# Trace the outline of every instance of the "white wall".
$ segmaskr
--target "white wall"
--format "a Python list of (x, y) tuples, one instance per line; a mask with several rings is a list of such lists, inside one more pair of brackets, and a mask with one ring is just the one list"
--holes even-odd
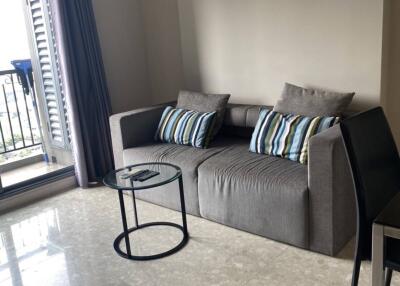
[(400, 1), (396, 0), (385, 0), (385, 17), (383, 33), (383, 57), (382, 80), (382, 104), (385, 108), (385, 112), (391, 125), (392, 131), (397, 141), (397, 144), (400, 151), (400, 111), (399, 113), (400, 105)]
[(147, 58), (141, 5), (140, 0), (93, 0), (93, 5), (104, 63), (108, 86), (110, 94), (113, 113), (116, 113), (133, 109), (139, 107), (149, 105), (151, 101), (150, 84), (148, 74)]
[(165, 102), (175, 100), (179, 91), (184, 85), (184, 80), (179, 23), (178, 6), (176, 0), (141, 0), (146, 42), (148, 68), (151, 90), (152, 99), (153, 103)]
[(280, 94), (285, 81), (301, 85), (318, 87), (342, 91), (356, 91), (355, 102), (358, 108), (378, 104), (380, 95), (382, 26), (383, 8), (383, 1), (373, 0), (254, 0), (249, 1), (235, 0), (178, 0), (184, 75), (186, 88), (211, 92), (231, 92), (231, 102), (261, 104), (275, 104)]
[(239, 0), (93, 0), (95, 13), (114, 113), (153, 103), (175, 100), (179, 89), (184, 88), (209, 92), (231, 92), (231, 102), (259, 104), (274, 104), (279, 97), (285, 81), (301, 85), (318, 87), (340, 91), (356, 91), (355, 108), (364, 108), (368, 106), (379, 104), (381, 84), (383, 1), (377, 0), (251, 0), (247, 1)]

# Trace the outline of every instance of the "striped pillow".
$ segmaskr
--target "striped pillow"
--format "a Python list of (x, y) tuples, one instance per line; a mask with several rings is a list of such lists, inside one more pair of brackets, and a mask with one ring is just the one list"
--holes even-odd
[(265, 109), (260, 112), (259, 120), (256, 125), (251, 139), (250, 148), (251, 152), (266, 154), (280, 157), (299, 162), (303, 164), (307, 164), (307, 156), (308, 142), (309, 138), (318, 133), (331, 127), (338, 122), (339, 117), (308, 117), (299, 115), (283, 114)]
[(200, 148), (207, 148), (211, 136), (216, 112), (200, 112), (182, 109), (180, 108), (174, 108), (170, 106), (165, 108), (163, 113), (155, 136), (157, 140), (168, 143), (174, 143), (182, 145), (189, 145)]

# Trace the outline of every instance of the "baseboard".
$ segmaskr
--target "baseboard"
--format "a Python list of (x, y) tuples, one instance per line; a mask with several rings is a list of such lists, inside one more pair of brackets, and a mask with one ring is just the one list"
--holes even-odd
[(64, 178), (63, 178), (38, 187), (12, 196), (4, 199), (0, 200), (0, 214), (2, 214), (19, 208), (30, 204), (48, 197), (50, 197), (63, 192), (71, 189), (77, 186), (76, 176), (69, 176)]

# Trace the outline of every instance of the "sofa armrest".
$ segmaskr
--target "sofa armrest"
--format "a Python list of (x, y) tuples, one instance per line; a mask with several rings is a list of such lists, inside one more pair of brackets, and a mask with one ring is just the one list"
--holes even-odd
[(114, 158), (116, 168), (123, 168), (123, 150), (129, 148), (141, 145), (153, 141), (154, 137), (156, 131), (163, 111), (168, 104), (163, 104), (144, 108), (136, 109), (131, 111), (115, 114), (110, 117), (110, 125)]
[(350, 167), (343, 142), (339, 125), (336, 125), (331, 128), (312, 137), (309, 143), (309, 151), (308, 176), (310, 208), (310, 236), (309, 245), (311, 250), (330, 255), (336, 255), (350, 239), (354, 236), (356, 229), (356, 207), (354, 190)]

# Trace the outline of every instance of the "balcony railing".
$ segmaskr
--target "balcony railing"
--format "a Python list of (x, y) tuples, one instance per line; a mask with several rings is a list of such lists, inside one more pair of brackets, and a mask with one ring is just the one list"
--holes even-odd
[(0, 156), (6, 156), (11, 152), (30, 148), (42, 144), (41, 139), (40, 127), (37, 109), (35, 102), (33, 89), (29, 87), (29, 82), (23, 86), (22, 80), (26, 80), (18, 76), (17, 70), (4, 70), (0, 72)]

